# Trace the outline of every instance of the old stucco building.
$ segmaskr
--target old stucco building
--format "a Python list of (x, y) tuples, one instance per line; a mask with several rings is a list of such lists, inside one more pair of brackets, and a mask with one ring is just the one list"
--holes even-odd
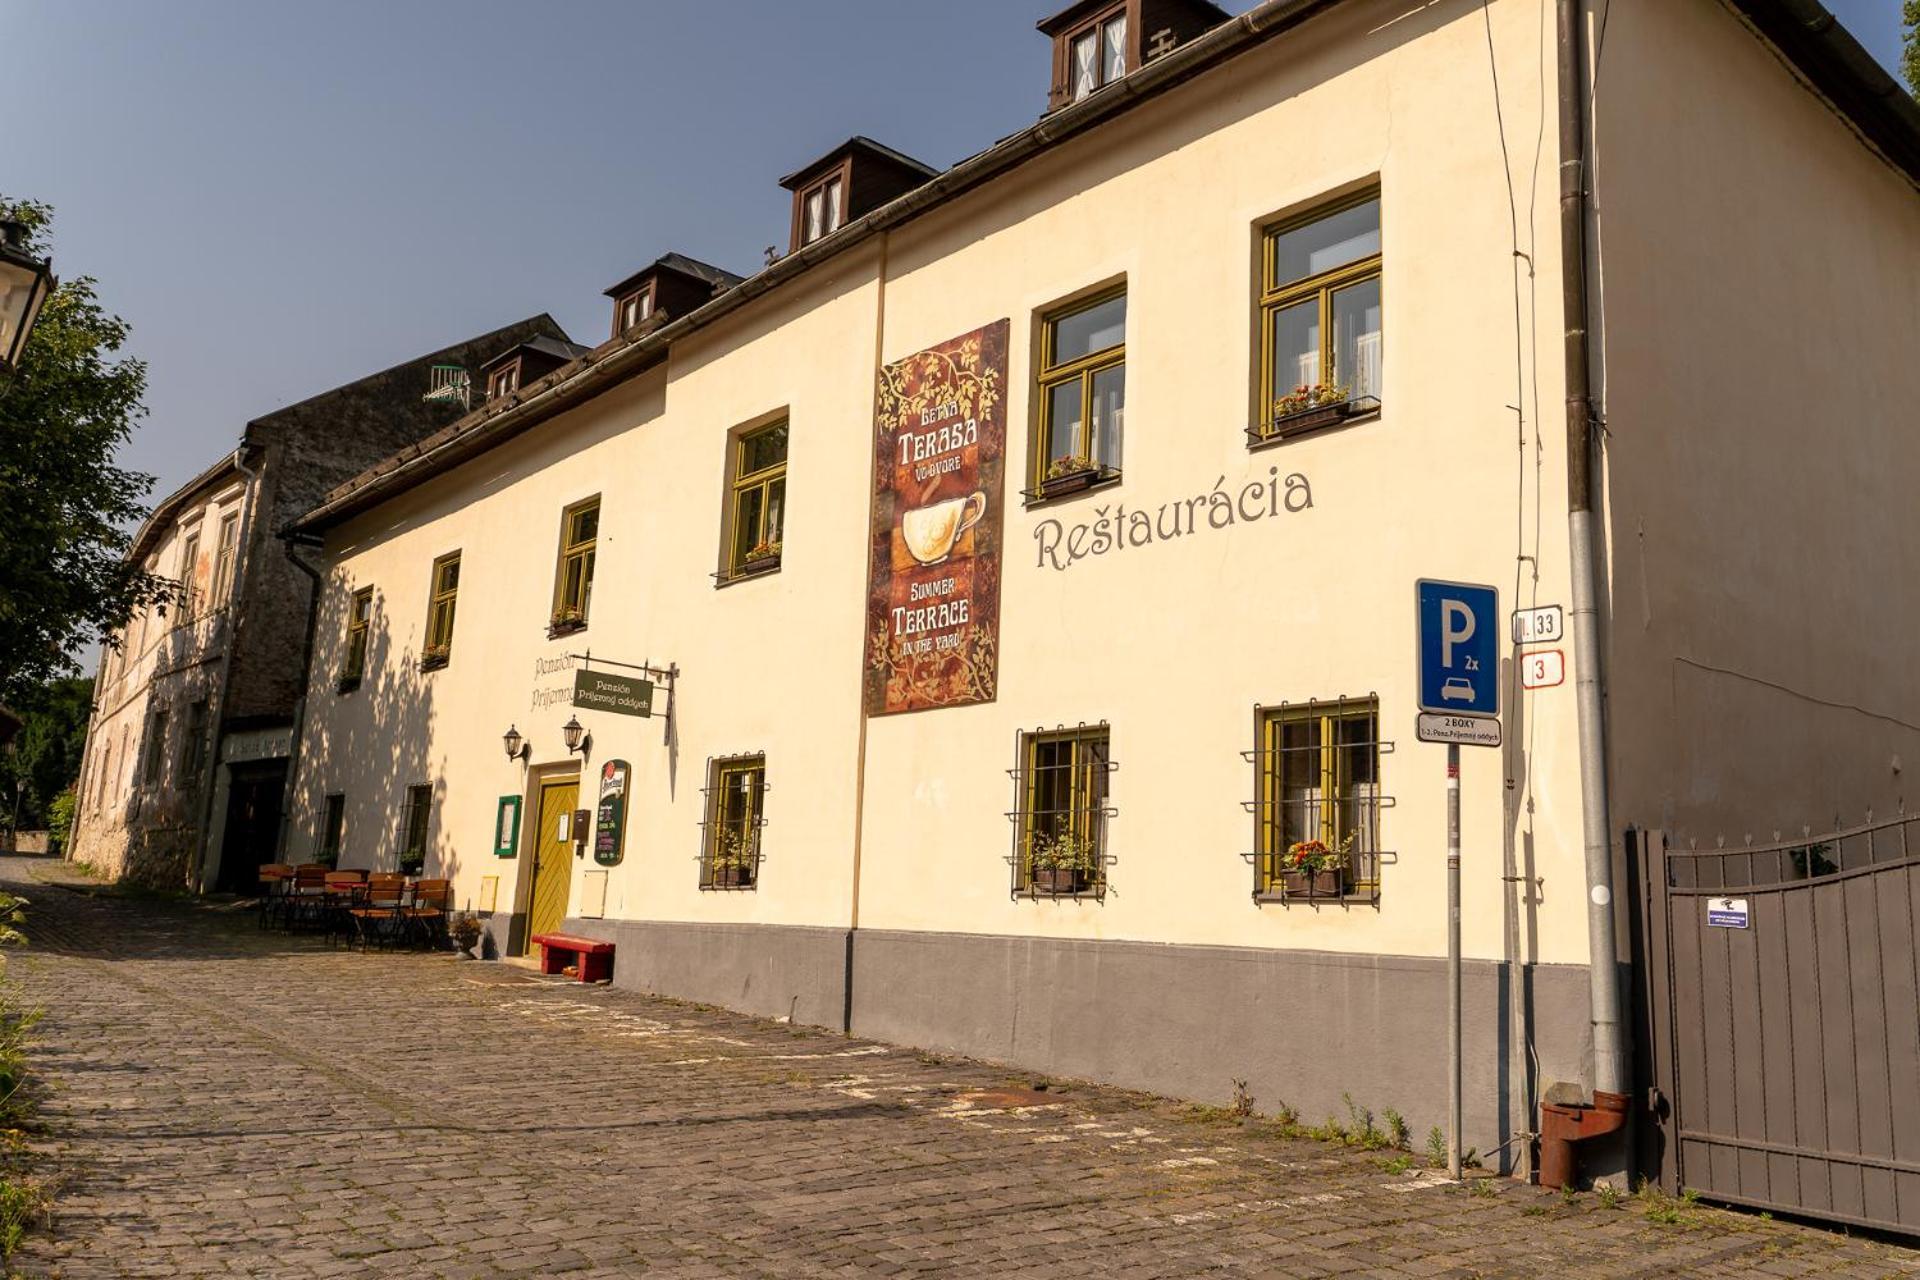
[(138, 614), (102, 652), (68, 855), (113, 876), (161, 887), (250, 888), (255, 867), (272, 858), (281, 835), (284, 785), (314, 589), (273, 537), (278, 526), (311, 507), (344, 478), (458, 418), (467, 402), (461, 383), (493, 356), (528, 340), (565, 340), (551, 318), (538, 316), (412, 360), (249, 421), (235, 449), (159, 504), (142, 525), (128, 554), (152, 572), (180, 583), (178, 598)]
[[(1914, 617), (1920, 529), (1886, 519), (1920, 456), (1911, 407), (1920, 401), (1920, 115), (1836, 33), (1803, 25), (1785, 0), (1613, 0), (1600, 55), (1576, 59), (1592, 175), (1563, 252), (1560, 52), (1548, 5), (1271, 0), (1232, 20), (1205, 4), (1083, 3), (1047, 23), (1056, 74), (1042, 122), (943, 172), (858, 138), (790, 176), (792, 253), (745, 282), (665, 272), (624, 282), (609, 342), (500, 394), (440, 437), (339, 487), (291, 533), (321, 543), (327, 566), (288, 853), (448, 874), (504, 954), (557, 927), (616, 941), (615, 982), (1067, 1074), (1224, 1099), (1235, 1079), (1316, 1119), (1354, 1100), (1437, 1124), (1444, 1080), (1444, 748), (1415, 740), (1413, 580), (1432, 576), (1498, 585), (1504, 609), (1578, 605), (1583, 571), (1598, 580), (1591, 649), (1548, 635), (1501, 646), (1503, 748), (1464, 753), (1467, 1140), (1509, 1152), (1550, 1084), (1594, 1086), (1594, 1006), (1626, 948), (1593, 964), (1590, 903), (1611, 921), (1627, 828), (1748, 832), (1894, 805), (1920, 737), (1920, 678), (1889, 619)], [(1588, 328), (1592, 415), (1592, 556), (1570, 541), (1568, 332)], [(1603, 753), (1582, 752), (1580, 677), (1605, 681)], [(1311, 876), (1281, 862), (1316, 838), (1345, 861)], [(1562, 314), (1576, 274), (1592, 307)], [(1585, 852), (1598, 821), (1601, 881)]]

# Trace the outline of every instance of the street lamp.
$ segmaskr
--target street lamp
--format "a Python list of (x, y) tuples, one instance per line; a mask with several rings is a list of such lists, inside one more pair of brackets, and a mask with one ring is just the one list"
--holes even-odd
[(26, 252), (26, 225), (13, 219), (0, 219), (0, 369), (17, 369), (27, 339), (42, 306), (56, 283), (51, 271), (51, 260), (36, 259)]
[(509, 729), (503, 737), (503, 741), (508, 759), (517, 761), (522, 758), (523, 753), (527, 753), (531, 750), (525, 746), (522, 736), (514, 725), (510, 725)]
[(577, 717), (570, 717), (569, 721), (562, 727), (563, 740), (570, 754), (583, 750), (583, 740), (587, 737), (583, 726), (578, 722)]

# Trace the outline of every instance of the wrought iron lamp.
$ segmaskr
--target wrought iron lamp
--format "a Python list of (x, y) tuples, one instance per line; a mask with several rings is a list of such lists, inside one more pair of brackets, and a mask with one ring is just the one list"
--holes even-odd
[(570, 754), (584, 751), (591, 740), (591, 736), (578, 721), (576, 717), (571, 717), (562, 729), (563, 739)]
[(516, 726), (510, 725), (509, 730), (502, 736), (508, 760), (518, 760), (530, 755), (530, 747), (526, 745)]
[(0, 369), (9, 370), (17, 368), (28, 336), (46, 299), (57, 283), (51, 272), (51, 260), (35, 259), (26, 250), (26, 227), (13, 219), (0, 219)]

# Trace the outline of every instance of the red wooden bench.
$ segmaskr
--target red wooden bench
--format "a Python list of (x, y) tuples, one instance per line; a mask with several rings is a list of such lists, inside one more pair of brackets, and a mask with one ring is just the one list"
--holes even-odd
[(582, 982), (610, 981), (615, 943), (566, 934), (541, 934), (531, 940), (542, 948), (541, 973), (546, 974), (562, 974), (571, 965), (576, 967), (577, 979)]

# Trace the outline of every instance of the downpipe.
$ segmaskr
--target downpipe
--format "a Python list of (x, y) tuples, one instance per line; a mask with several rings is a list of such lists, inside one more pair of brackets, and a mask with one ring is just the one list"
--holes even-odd
[(1587, 187), (1588, 93), (1583, 0), (1556, 0), (1559, 119), (1561, 257), (1562, 261), (1571, 599), (1589, 946), (1590, 999), (1595, 1101), (1620, 1099), (1630, 1092), (1618, 973), (1603, 678), (1604, 662), (1599, 614), (1594, 517), (1594, 414), (1591, 399), (1587, 235), (1588, 204)]

